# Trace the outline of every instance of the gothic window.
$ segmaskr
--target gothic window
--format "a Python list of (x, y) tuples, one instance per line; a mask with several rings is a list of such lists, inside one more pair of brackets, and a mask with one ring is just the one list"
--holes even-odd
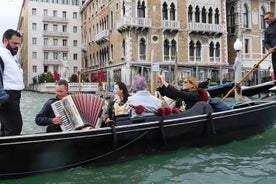
[(168, 7), (166, 2), (164, 2), (162, 9), (162, 14), (163, 20), (168, 20)]
[(195, 11), (195, 22), (200, 22), (200, 11), (198, 6), (196, 6)]
[(220, 9), (216, 8), (215, 13), (215, 24), (219, 24), (219, 10)]
[(209, 8), (208, 17), (208, 23), (211, 24), (212, 24), (213, 12), (212, 8)]
[(194, 60), (194, 59), (195, 45), (193, 41), (190, 41), (189, 46), (189, 54), (190, 60)]
[(174, 61), (176, 57), (176, 41), (173, 39), (171, 43), (171, 60)]
[(206, 8), (204, 6), (202, 9), (202, 23), (206, 23)]
[(232, 6), (230, 9), (228, 16), (228, 22), (227, 20), (228, 26), (228, 33), (231, 34), (235, 33), (235, 8)]
[(190, 45), (189, 47), (190, 53), (189, 51), (190, 55), (189, 53), (190, 57), (194, 57), (195, 55), (195, 43), (192, 41), (190, 41)]
[(261, 29), (266, 29), (266, 22), (264, 20), (264, 16), (266, 11), (264, 6), (262, 6), (261, 9), (260, 15)]
[(123, 15), (124, 17), (125, 13), (125, 1), (123, 1), (123, 6), (122, 4), (123, 9), (122, 7)]
[(176, 19), (175, 15), (176, 9), (175, 10), (175, 5), (172, 3), (170, 7), (170, 20), (175, 20)]
[(212, 41), (209, 45), (209, 57), (212, 58), (214, 57), (214, 44)]
[(249, 12), (247, 4), (244, 4), (243, 9), (243, 27), (248, 28), (249, 26)]
[(146, 42), (144, 38), (141, 38), (139, 44), (139, 56), (140, 60), (144, 61), (145, 59), (146, 61)]
[(170, 46), (169, 45), (169, 41), (166, 39), (164, 42), (164, 61), (169, 61), (169, 52)]
[(138, 17), (141, 18), (145, 18), (145, 10), (146, 6), (145, 8), (145, 3), (143, 0), (142, 2), (139, 0), (138, 3), (137, 7), (138, 13)]
[(122, 45), (122, 57), (125, 57), (126, 55), (126, 45), (125, 40), (123, 40)]
[(193, 20), (193, 8), (190, 4), (188, 10), (188, 22), (192, 22)]
[(216, 48), (215, 53), (215, 57), (218, 58), (220, 57), (220, 43), (218, 42), (217, 41), (216, 46), (215, 50)]
[(199, 41), (197, 41), (196, 46), (196, 60), (197, 62), (201, 60), (201, 42)]

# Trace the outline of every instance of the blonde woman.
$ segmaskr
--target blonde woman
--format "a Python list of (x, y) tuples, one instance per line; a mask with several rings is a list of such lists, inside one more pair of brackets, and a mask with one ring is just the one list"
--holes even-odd
[(175, 87), (166, 82), (165, 77), (164, 75), (159, 74), (158, 77), (160, 83), (160, 87), (156, 90), (158, 90), (162, 96), (166, 96), (175, 100), (177, 100), (184, 101), (186, 105), (186, 110), (190, 108), (196, 103), (200, 101), (204, 101), (207, 102), (208, 100), (208, 93), (203, 89), (198, 87), (198, 82), (196, 78), (192, 77), (188, 77), (183, 79), (183, 89), (181, 90), (176, 89)]

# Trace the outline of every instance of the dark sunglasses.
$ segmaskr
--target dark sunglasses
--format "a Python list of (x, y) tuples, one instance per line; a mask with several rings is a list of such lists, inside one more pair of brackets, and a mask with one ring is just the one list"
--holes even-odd
[(183, 81), (183, 83), (187, 84), (188, 83), (190, 82), (188, 81)]

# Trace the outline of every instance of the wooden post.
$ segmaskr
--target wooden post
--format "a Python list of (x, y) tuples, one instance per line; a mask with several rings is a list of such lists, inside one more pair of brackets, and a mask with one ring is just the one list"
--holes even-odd
[(178, 90), (178, 58), (177, 54), (178, 54), (176, 51), (176, 54), (174, 66), (174, 77), (175, 85), (177, 88)]
[[(155, 95), (156, 79), (156, 72), (152, 71), (152, 67), (151, 70), (151, 88), (150, 88), (152, 95)], [(155, 53), (154, 49), (152, 49), (151, 54), (151, 64), (153, 64), (156, 57), (155, 58)]]

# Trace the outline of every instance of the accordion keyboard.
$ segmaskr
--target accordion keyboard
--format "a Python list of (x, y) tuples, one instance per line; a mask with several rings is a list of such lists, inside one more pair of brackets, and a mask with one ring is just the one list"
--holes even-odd
[(62, 119), (62, 123), (61, 128), (63, 131), (69, 131), (73, 130), (73, 128), (70, 123), (68, 119), (64, 109), (62, 105), (61, 101), (58, 101), (52, 104), (52, 108), (56, 116), (56, 117), (60, 117)]

